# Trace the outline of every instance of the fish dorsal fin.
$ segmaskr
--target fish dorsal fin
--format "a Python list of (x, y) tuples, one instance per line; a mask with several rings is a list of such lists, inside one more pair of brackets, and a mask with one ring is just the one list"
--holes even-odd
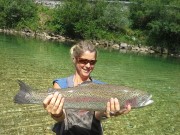
[(53, 93), (57, 91), (61, 91), (61, 89), (48, 88), (48, 94), (49, 94)]
[(86, 86), (94, 84), (96, 84), (91, 81), (86, 81), (82, 83), (77, 86)]

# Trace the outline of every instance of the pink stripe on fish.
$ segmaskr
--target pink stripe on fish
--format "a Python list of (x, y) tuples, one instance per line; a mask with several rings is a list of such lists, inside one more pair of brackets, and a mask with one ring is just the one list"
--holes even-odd
[(95, 97), (78, 97), (74, 98), (70, 97), (72, 98), (65, 98), (65, 101), (72, 102), (107, 102), (107, 99), (103, 98)]

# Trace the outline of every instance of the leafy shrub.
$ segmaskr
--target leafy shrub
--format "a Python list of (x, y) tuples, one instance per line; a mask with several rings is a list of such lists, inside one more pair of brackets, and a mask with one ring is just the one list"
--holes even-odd
[(104, 15), (100, 16), (100, 22), (102, 23), (98, 24), (102, 26), (102, 28), (109, 30), (107, 31), (124, 32), (125, 32), (128, 27), (129, 27), (130, 23), (129, 18), (128, 20), (129, 16), (129, 10), (128, 6), (126, 6), (117, 1), (118, 2), (112, 2), (107, 5), (103, 12), (103, 14)]
[(178, 1), (174, 0), (169, 0), (165, 1), (159, 0), (152, 1), (148, 0), (140, 0), (138, 1), (134, 0), (130, 10), (131, 14), (130, 18), (132, 19), (132, 28), (135, 29), (139, 29), (145, 32), (147, 36), (147, 43), (154, 46), (158, 46), (162, 48), (167, 48), (170, 54), (171, 53), (178, 53), (180, 49), (179, 41), (180, 37), (180, 24), (179, 26), (180, 20), (180, 7), (179, 9), (180, 4)]
[(34, 18), (36, 18), (37, 12), (36, 14), (37, 9), (35, 3), (34, 4), (33, 0), (13, 0), (15, 1), (9, 0), (0, 0), (0, 8), (1, 6), (0, 15), (0, 21), (1, 19), (0, 27), (7, 28), (15, 28), (20, 24), (25, 26), (27, 22), (27, 21), (31, 20), (32, 23)]
[(105, 38), (104, 33), (120, 32), (124, 33), (126, 30), (126, 26), (127, 28), (129, 23), (128, 18), (128, 12), (118, 1), (116, 4), (112, 3), (109, 3), (103, 0), (99, 0), (91, 2), (86, 1), (82, 0), (70, 0), (64, 2), (64, 4), (59, 6), (56, 11), (56, 13), (54, 16), (54, 20), (52, 21), (52, 25), (54, 25), (54, 29), (56, 33), (58, 33), (77, 38), (93, 38), (91, 39)]

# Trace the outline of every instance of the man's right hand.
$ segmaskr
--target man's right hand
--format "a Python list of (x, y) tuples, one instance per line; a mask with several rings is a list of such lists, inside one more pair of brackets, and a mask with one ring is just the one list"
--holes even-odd
[(48, 113), (51, 114), (52, 118), (53, 118), (57, 121), (59, 121), (63, 119), (64, 119), (63, 104), (64, 106), (64, 99), (61, 94), (58, 93), (60, 92), (55, 92), (54, 94), (50, 95), (47, 96), (43, 102), (43, 107), (44, 105), (45, 111), (46, 109)]

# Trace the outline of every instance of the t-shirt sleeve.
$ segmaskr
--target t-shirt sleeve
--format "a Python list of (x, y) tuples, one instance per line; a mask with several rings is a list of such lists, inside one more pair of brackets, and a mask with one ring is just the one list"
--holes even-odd
[(53, 81), (53, 84), (56, 83), (63, 89), (63, 88), (67, 88), (68, 87), (67, 84), (67, 78), (59, 78), (61, 79), (57, 79)]
[(93, 79), (92, 82), (98, 84), (105, 84), (107, 83), (97, 80)]

